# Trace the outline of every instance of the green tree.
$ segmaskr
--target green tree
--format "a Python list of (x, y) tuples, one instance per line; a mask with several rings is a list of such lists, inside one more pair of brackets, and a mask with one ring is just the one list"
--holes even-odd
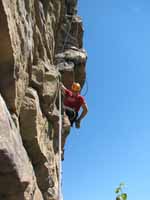
[(124, 193), (123, 191), (123, 187), (126, 185), (124, 183), (120, 183), (118, 187), (115, 189), (115, 193), (117, 194), (116, 199), (117, 200), (127, 200), (127, 193)]

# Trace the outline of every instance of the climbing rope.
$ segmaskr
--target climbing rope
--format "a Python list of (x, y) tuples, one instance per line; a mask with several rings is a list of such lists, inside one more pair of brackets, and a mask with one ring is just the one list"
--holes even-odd
[(61, 89), (59, 89), (59, 176), (58, 183), (59, 181), (58, 195), (58, 199), (61, 200), (63, 199), (62, 194), (62, 187), (61, 189), (62, 185), (62, 166), (61, 159), (62, 149), (61, 151), (62, 147), (61, 149), (62, 143), (62, 116), (61, 111), (62, 113), (61, 100)]
[(88, 82), (86, 77), (85, 81), (86, 89), (84, 93), (83, 92), (82, 96), (86, 96), (88, 92), (89, 87), (88, 86)]
[[(62, 101), (61, 96), (61, 89), (60, 87), (59, 89), (59, 166), (58, 181), (59, 182), (58, 187), (58, 200), (63, 200), (62, 189), (62, 164), (61, 160), (62, 150), (62, 146), (61, 148), (62, 144), (62, 116), (61, 112), (62, 114), (62, 109), (61, 105)], [(70, 33), (73, 20), (73, 15), (69, 26), (69, 28), (66, 34), (66, 35), (62, 49), (62, 53), (64, 51), (65, 47), (66, 44), (69, 36), (69, 32)], [(59, 83), (59, 88), (60, 86), (60, 85)]]

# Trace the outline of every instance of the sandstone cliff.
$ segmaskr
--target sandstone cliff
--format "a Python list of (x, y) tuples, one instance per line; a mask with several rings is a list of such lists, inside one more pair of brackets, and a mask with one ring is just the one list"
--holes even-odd
[[(82, 47), (83, 28), (81, 19), (77, 14), (76, 5), (77, 7), (77, 0), (0, 0), (0, 200), (57, 200), (58, 194), (58, 128), (59, 123), (58, 108), (58, 101), (59, 79), (69, 88), (74, 80), (79, 81), (83, 87), (86, 75), (85, 67), (87, 56), (85, 51)], [(62, 142), (64, 147), (66, 138), (70, 131), (70, 127), (67, 117), (63, 115), (63, 138)]]

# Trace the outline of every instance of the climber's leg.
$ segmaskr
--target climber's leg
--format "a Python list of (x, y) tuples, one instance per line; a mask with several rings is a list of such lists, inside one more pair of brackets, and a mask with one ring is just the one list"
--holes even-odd
[(78, 114), (79, 113), (71, 109), (67, 109), (66, 107), (65, 111), (67, 116), (68, 116), (71, 126), (73, 126), (73, 123), (76, 121)]

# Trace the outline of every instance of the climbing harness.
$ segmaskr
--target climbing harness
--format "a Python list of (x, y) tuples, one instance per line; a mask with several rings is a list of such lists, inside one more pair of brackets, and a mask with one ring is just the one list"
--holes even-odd
[(70, 120), (73, 120), (74, 119), (76, 115), (76, 111), (73, 109), (67, 106), (63, 105), (63, 109), (67, 111), (67, 110), (71, 112), (72, 114), (72, 116), (70, 116)]

